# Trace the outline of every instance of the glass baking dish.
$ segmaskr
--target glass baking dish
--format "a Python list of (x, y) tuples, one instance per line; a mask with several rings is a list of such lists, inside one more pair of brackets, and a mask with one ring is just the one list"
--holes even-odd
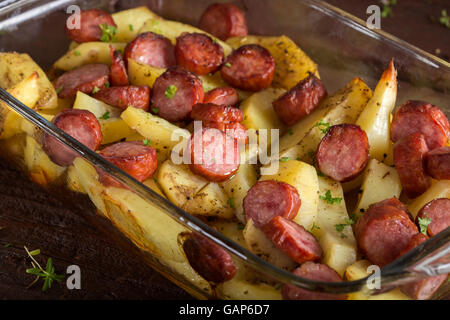
[[(115, 202), (110, 199), (90, 197), (99, 210), (99, 219), (107, 218), (135, 244), (151, 266), (197, 298), (238, 298), (275, 299), (281, 297), (279, 293), (280, 283), (290, 283), (306, 289), (335, 293), (363, 292), (367, 294), (377, 294), (409, 281), (450, 271), (450, 228), (441, 233), (381, 270), (381, 290), (369, 289), (366, 285), (366, 279), (340, 283), (319, 282), (297, 277), (271, 265), (195, 217), (176, 207), (146, 185), (142, 184), (100, 157), (57, 128), (37, 113), (26, 107), (3, 90), (0, 97), (33, 125), (67, 145), (80, 155), (79, 166), (85, 169), (84, 174), (95, 167), (107, 172), (114, 178), (128, 186), (129, 190), (124, 189), (116, 195), (124, 201)], [(440, 106), (450, 116), (450, 64), (381, 31), (373, 31), (366, 28), (364, 22), (322, 1), (304, 0), (242, 0), (233, 2), (246, 10), (250, 33), (260, 35), (288, 35), (318, 64), (321, 76), (329, 92), (334, 92), (356, 76), (363, 78), (366, 83), (373, 88), (387, 63), (393, 56), (398, 69), (399, 85), (398, 105), (409, 99), (421, 99)], [(19, 1), (0, 9), (0, 51), (15, 51), (29, 54), (44, 70), (50, 68), (55, 60), (65, 53), (70, 42), (64, 33), (63, 26), (67, 17), (66, 8), (72, 4), (78, 4), (82, 9), (99, 8), (112, 12), (144, 5), (165, 18), (195, 25), (203, 10), (211, 3), (230, 1), (188, 0), (106, 1), (29, 0)], [(240, 283), (230, 285), (226, 288), (209, 284), (194, 272), (179, 253), (180, 234), (190, 231), (198, 232), (220, 245), (231, 253), (239, 269), (248, 269), (266, 280), (262, 284)], [(121, 207), (127, 201), (146, 211), (139, 218)], [(447, 282), (433, 298), (439, 299), (448, 296), (450, 288)], [(251, 295), (231, 295), (227, 293), (242, 289)], [(1, 147), (14, 157), (14, 145)], [(18, 165), (25, 166), (20, 157), (16, 157)]]

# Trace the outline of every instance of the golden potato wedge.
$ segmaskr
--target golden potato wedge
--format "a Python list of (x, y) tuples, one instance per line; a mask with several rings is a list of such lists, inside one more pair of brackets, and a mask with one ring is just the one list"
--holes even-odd
[(121, 118), (111, 118), (109, 119), (100, 119), (99, 122), (101, 126), (101, 130), (103, 135), (102, 144), (108, 144), (121, 141), (122, 140), (135, 135), (136, 134), (135, 130), (131, 129)]
[(57, 107), (57, 97), (55, 89), (42, 69), (33, 60), (28, 54), (21, 54), (14, 52), (8, 53), (0, 53), (0, 87), (7, 89), (11, 88), (28, 78), (36, 71), (38, 75), (38, 83), (39, 95), (37, 103), (34, 107), (37, 109), (52, 109)]
[[(41, 129), (29, 121), (24, 118), (23, 117), (20, 126), (21, 131), (26, 133), (28, 135), (36, 139), (40, 139)], [(51, 122), (52, 121), (54, 117), (53, 115), (49, 115), (41, 112), (36, 112), (40, 115), (47, 120)]]
[(116, 118), (120, 116), (122, 110), (118, 108), (109, 105), (82, 92), (78, 90), (75, 101), (73, 105), (73, 109), (78, 109), (90, 111), (92, 113), (99, 119), (104, 118)]
[(72, 165), (68, 167), (67, 174), (67, 185), (69, 189), (75, 192), (83, 193), (86, 194), (86, 192), (83, 188), (78, 177), (77, 171), (73, 165)]
[(137, 35), (139, 31), (147, 20), (152, 19), (161, 19), (158, 15), (151, 11), (145, 6), (142, 6), (134, 8), (117, 12), (112, 14), (113, 19), (117, 26), (117, 33), (115, 36), (118, 42), (122, 42), (127, 43), (133, 40)]
[(68, 71), (87, 64), (100, 63), (109, 65), (111, 63), (110, 54), (110, 50), (109, 45), (111, 45), (117, 50), (123, 51), (127, 43), (122, 43), (90, 42), (80, 43), (77, 47), (69, 51), (54, 63), (54, 68), (59, 69), (64, 71)]
[[(40, 96), (38, 78), (39, 77), (37, 72), (33, 72), (30, 76), (17, 84), (8, 90), (10, 94), (31, 109), (37, 104)], [(5, 139), (10, 138), (18, 133), (22, 132), (21, 126), (24, 118), (15, 111), (9, 107), (6, 103), (0, 102), (0, 139)]]
[(167, 20), (155, 19), (148, 19), (139, 31), (139, 33), (150, 32), (162, 35), (166, 37), (174, 44), (176, 43), (176, 38), (185, 32), (192, 33), (200, 33), (205, 34), (216, 40), (218, 44), (222, 46), (225, 56), (229, 55), (232, 51), (232, 48), (228, 44), (200, 29), (194, 27), (190, 25), (184, 24), (180, 22)]
[(148, 65), (137, 62), (131, 59), (128, 59), (128, 72), (129, 80), (132, 85), (140, 86), (145, 85), (150, 86), (148, 87), (153, 88), (154, 83), (159, 76), (167, 70), (163, 68), (158, 68)]
[(234, 50), (246, 44), (258, 44), (266, 48), (271, 54), (274, 57), (276, 64), (275, 74), (272, 86), (278, 88), (282, 88), (289, 90), (310, 74), (308, 73), (312, 73), (319, 77), (317, 65), (313, 60), (288, 37), (283, 35), (279, 37), (257, 36), (248, 35), (248, 36), (231, 38), (226, 41)]
[(280, 268), (288, 271), (292, 271), (295, 267), (298, 264), (294, 261), (282, 251), (276, 247), (272, 241), (266, 236), (262, 230), (255, 226), (252, 219), (249, 219), (243, 231), (243, 235), (248, 249), (263, 259), (272, 264)]
[(47, 186), (58, 179), (65, 171), (67, 169), (65, 167), (61, 167), (53, 163), (33, 137), (27, 136), (26, 139), (26, 144), (24, 154), (24, 158), (25, 164), (28, 170), (32, 180), (40, 185)]
[(295, 187), (299, 194), (301, 201), (301, 206), (297, 216), (292, 220), (301, 225), (307, 230), (311, 230), (312, 226), (316, 219), (318, 213), (319, 197), (319, 182), (316, 170), (314, 167), (304, 162), (293, 160), (279, 162), (279, 168), (277, 173), (272, 175), (263, 175), (260, 180), (274, 180), (287, 183)]
[(357, 246), (353, 231), (351, 226), (353, 222), (349, 217), (347, 211), (342, 188), (340, 183), (325, 177), (319, 177), (319, 195), (318, 214), (311, 231), (317, 238), (323, 250), (322, 262), (335, 270), (342, 276), (348, 266), (352, 264), (356, 261), (357, 253)]
[(359, 78), (353, 78), (344, 88), (322, 101), (320, 105), (307, 117), (299, 121), (297, 124), (290, 128), (289, 132), (283, 135), (280, 140), (280, 153), (281, 157), (289, 156), (295, 159), (297, 158), (308, 163), (312, 163), (311, 152), (315, 153), (318, 145), (321, 141), (324, 135), (324, 127), (320, 126), (321, 123), (331, 125), (329, 126), (345, 123), (355, 123), (362, 111), (365, 107), (372, 96), (372, 90)]
[(22, 133), (23, 134), (18, 134), (8, 139), (2, 140), (0, 140), (0, 146), (1, 150), (4, 150), (5, 155), (12, 158), (14, 161), (16, 160), (20, 162), (23, 161), (24, 157), (24, 152), (26, 144), (26, 134)]
[(400, 198), (402, 187), (397, 171), (395, 168), (386, 165), (380, 162), (376, 159), (371, 159), (363, 175), (363, 182), (357, 206), (355, 212), (355, 216), (360, 216), (367, 210), (370, 205), (380, 201), (394, 197)]
[[(370, 296), (366, 295), (362, 292), (358, 292), (349, 294), (347, 298), (349, 300), (411, 300), (397, 288), (382, 294)], [(367, 277), (372, 273), (368, 271), (368, 267), (372, 264), (366, 260), (360, 260), (347, 267), (345, 271), (345, 276), (347, 280), (352, 281), (358, 280)]]
[(415, 199), (409, 204), (408, 208), (410, 212), (413, 216), (415, 218), (422, 207), (432, 200), (439, 198), (450, 198), (450, 180), (442, 180), (438, 181), (434, 181), (430, 188), (424, 193), (420, 196)]
[(185, 205), (188, 200), (193, 198), (200, 190), (207, 186), (208, 181), (199, 176), (193, 174), (187, 165), (175, 165), (170, 159), (161, 164), (157, 174), (157, 180), (168, 199), (177, 206), (181, 208)]
[(389, 151), (390, 142), (390, 116), (395, 106), (397, 94), (397, 72), (394, 66), (393, 60), (391, 60), (388, 67), (383, 73), (371, 98), (367, 105), (361, 113), (356, 123), (358, 125), (365, 131), (368, 137), (370, 148), (370, 156), (382, 162), (386, 158)]

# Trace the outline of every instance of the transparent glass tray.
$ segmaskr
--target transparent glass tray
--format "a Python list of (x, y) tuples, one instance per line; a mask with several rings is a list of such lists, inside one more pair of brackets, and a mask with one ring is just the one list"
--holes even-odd
[[(399, 76), (398, 105), (409, 99), (425, 100), (442, 107), (449, 116), (450, 64), (381, 31), (371, 31), (364, 26), (364, 22), (324, 2), (309, 0), (244, 0), (233, 1), (245, 9), (251, 34), (270, 35), (287, 35), (295, 41), (318, 63), (321, 76), (329, 92), (334, 92), (354, 77), (361, 77), (369, 86), (374, 87), (384, 67), (394, 57)], [(144, 5), (165, 18), (195, 24), (207, 5), (218, 1), (198, 0), (99, 1), (31, 0), (18, 1), (14, 4), (0, 9), (0, 51), (15, 51), (28, 54), (45, 69), (50, 68), (55, 60), (66, 52), (70, 42), (62, 28), (67, 17), (65, 10), (70, 4), (78, 4), (82, 9), (99, 8), (112, 12)], [(290, 283), (306, 289), (336, 293), (347, 293), (361, 291), (369, 294), (377, 293), (367, 288), (365, 279), (349, 282), (335, 283), (319, 282), (297, 277), (269, 264), (193, 216), (176, 207), (167, 200), (83, 146), (36, 113), (23, 105), (7, 93), (0, 91), (0, 97), (25, 118), (41, 130), (53, 136), (76, 151), (89, 164), (105, 171), (129, 187), (130, 193), (138, 197), (137, 202), (143, 201), (152, 216), (157, 212), (165, 222), (181, 232), (191, 230), (202, 234), (231, 252), (239, 267), (251, 269), (266, 278), (268, 283)], [(450, 271), (450, 227), (381, 270), (382, 291), (411, 280)], [(134, 220), (129, 216), (122, 220), (111, 215), (106, 215), (141, 251), (151, 266), (198, 298), (228, 298), (224, 295), (215, 295), (214, 288), (200, 279), (180, 261), (167, 259), (168, 253), (163, 251), (166, 245), (170, 247), (174, 245), (132, 233)], [(442, 298), (450, 293), (448, 282), (434, 298)], [(166, 241), (178, 241), (177, 236)]]

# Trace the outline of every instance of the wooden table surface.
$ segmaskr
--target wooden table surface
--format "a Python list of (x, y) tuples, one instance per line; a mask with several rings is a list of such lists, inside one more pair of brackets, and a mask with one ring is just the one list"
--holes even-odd
[[(189, 295), (149, 268), (145, 264), (128, 244), (118, 240), (115, 235), (93, 226), (86, 213), (74, 208), (68, 209), (64, 202), (52, 197), (48, 192), (37, 186), (30, 183), (28, 179), (4, 160), (0, 160), (0, 299), (190, 299)], [(394, 17), (382, 19), (382, 29), (395, 35), (423, 49), (448, 60), (450, 55), (450, 31), (429, 17), (439, 18), (442, 9), (446, 9), (450, 15), (450, 0), (398, 0), (398, 4), (393, 9)], [(41, 291), (42, 282), (26, 289), (34, 278), (24, 271), (31, 266), (23, 247), (25, 245), (30, 249), (40, 249), (42, 253), (38, 258), (44, 264), (48, 257), (52, 257), (57, 272), (63, 273), (68, 265), (75, 264), (81, 267), (82, 274), (82, 290), (68, 290), (65, 285), (56, 284), (46, 292)], [(364, 19), (367, 6), (377, 2), (372, 0), (329, 0), (328, 2)]]

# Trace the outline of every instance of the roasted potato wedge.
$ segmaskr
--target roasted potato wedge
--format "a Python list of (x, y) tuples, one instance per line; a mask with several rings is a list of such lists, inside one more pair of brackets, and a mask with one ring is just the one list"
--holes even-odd
[(84, 93), (78, 90), (75, 101), (73, 105), (73, 109), (78, 109), (90, 111), (92, 113), (99, 119), (104, 118), (115, 118), (119, 117), (121, 113), (121, 109), (111, 106)]
[(115, 36), (117, 42), (122, 42), (127, 43), (133, 40), (137, 36), (139, 31), (147, 20), (152, 19), (163, 19), (144, 6), (134, 8), (117, 12), (117, 13), (112, 14), (113, 19), (117, 26), (117, 33)]
[(135, 135), (136, 131), (130, 128), (125, 122), (125, 121), (120, 118), (110, 118), (108, 119), (100, 119), (99, 122), (101, 126), (102, 133), (103, 135), (102, 144), (108, 144), (121, 141), (121, 140), (126, 139)]
[(128, 72), (129, 80), (132, 85), (140, 86), (145, 85), (150, 86), (148, 87), (153, 88), (154, 83), (159, 76), (166, 71), (166, 69), (153, 67), (149, 65), (143, 64), (131, 59), (128, 59)]
[(434, 181), (431, 187), (424, 193), (420, 196), (415, 199), (409, 204), (408, 208), (410, 212), (413, 216), (415, 218), (422, 207), (432, 200), (439, 198), (450, 198), (450, 180), (442, 180), (438, 181)]

